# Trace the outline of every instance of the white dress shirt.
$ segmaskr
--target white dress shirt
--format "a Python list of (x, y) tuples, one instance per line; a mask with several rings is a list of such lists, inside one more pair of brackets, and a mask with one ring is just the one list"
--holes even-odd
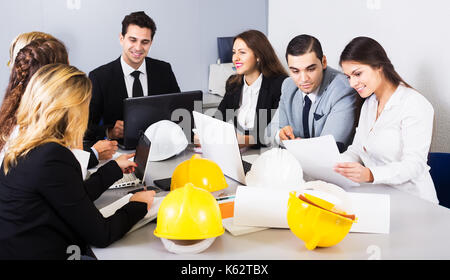
[(143, 95), (146, 96), (148, 95), (148, 91), (147, 72), (145, 60), (144, 61), (138, 69), (135, 69), (130, 66), (124, 61), (123, 57), (122, 55), (120, 60), (124, 76), (125, 83), (127, 91), (128, 97), (133, 97), (132, 88), (133, 90), (134, 77), (130, 74), (136, 71), (140, 71), (141, 73), (139, 77), (140, 82), (142, 86), (143, 91)]
[(342, 156), (344, 161), (359, 162), (371, 170), (374, 178), (374, 184), (387, 184), (435, 203), (439, 203), (437, 197), (433, 182), (429, 172), (430, 167), (426, 164), (431, 142), (433, 125), (434, 111), (432, 106), (423, 95), (414, 90), (400, 84), (386, 104), (378, 119), (376, 118), (378, 103), (375, 94), (366, 99), (362, 107), (359, 122), (353, 142)]
[(241, 103), (240, 107), (238, 111), (237, 119), (239, 124), (243, 129), (248, 130), (253, 129), (257, 103), (262, 82), (262, 74), (260, 74), (256, 81), (249, 86), (245, 80), (245, 75), (243, 78), (244, 83), (243, 90), (241, 97)]

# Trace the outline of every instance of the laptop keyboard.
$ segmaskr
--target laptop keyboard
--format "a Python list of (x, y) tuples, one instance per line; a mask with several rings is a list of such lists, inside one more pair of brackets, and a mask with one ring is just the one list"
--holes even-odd
[(136, 177), (134, 173), (130, 173), (128, 174), (123, 174), (123, 178), (117, 181), (110, 186), (110, 189), (117, 188), (129, 187), (138, 185), (140, 182), (140, 180)]

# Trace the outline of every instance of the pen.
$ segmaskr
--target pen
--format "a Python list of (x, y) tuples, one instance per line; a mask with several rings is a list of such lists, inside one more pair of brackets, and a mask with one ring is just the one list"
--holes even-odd
[(235, 195), (230, 195), (232, 196), (219, 197), (215, 199), (218, 201), (220, 201), (230, 199), (234, 199), (235, 197)]

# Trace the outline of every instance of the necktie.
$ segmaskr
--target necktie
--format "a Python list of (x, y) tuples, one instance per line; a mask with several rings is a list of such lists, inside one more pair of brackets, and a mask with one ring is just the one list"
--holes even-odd
[(140, 71), (135, 71), (130, 74), (134, 77), (134, 79), (132, 91), (132, 96), (135, 97), (139, 97), (143, 96), (143, 92), (142, 85), (141, 85), (139, 77), (141, 73)]
[(308, 123), (309, 117), (309, 113), (311, 105), (311, 101), (307, 95), (306, 94), (304, 98), (303, 115), (303, 124), (304, 138), (310, 138), (309, 129), (309, 121)]

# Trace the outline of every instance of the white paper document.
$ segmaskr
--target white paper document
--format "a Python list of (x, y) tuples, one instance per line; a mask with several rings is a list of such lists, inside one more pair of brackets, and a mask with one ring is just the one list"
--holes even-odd
[[(136, 230), (150, 222), (156, 218), (158, 213), (159, 207), (164, 197), (154, 197), (154, 200), (152, 204), (150, 209), (144, 217), (144, 218), (137, 222), (127, 233), (130, 233)], [(120, 199), (105, 207), (100, 210), (101, 214), (106, 218), (111, 216), (119, 209), (128, 203), (130, 198), (133, 194), (128, 194)]]
[(236, 193), (234, 211), (234, 225), (279, 228), (288, 228), (287, 217), (287, 208), (289, 197), (289, 190), (280, 190), (271, 188), (238, 186)]
[(334, 171), (334, 167), (336, 163), (340, 162), (340, 154), (333, 136), (331, 135), (324, 136), (306, 139), (288, 140), (284, 140), (283, 144), (286, 148), (300, 163), (306, 176), (318, 180), (322, 180), (326, 182), (335, 184), (341, 187), (359, 186), (359, 184), (352, 181)]
[(255, 232), (261, 231), (269, 228), (265, 227), (246, 226), (242, 226), (234, 224), (234, 218), (232, 217), (233, 218), (228, 218), (222, 220), (224, 228), (234, 236), (238, 236)]
[[(267, 188), (263, 188), (243, 186), (239, 186), (236, 193), (234, 213), (233, 225), (238, 226), (243, 226), (242, 231), (243, 233), (253, 232), (251, 228), (244, 228), (248, 227), (289, 228), (287, 221), (287, 212), (289, 196), (290, 191)], [(383, 194), (361, 193), (347, 192), (352, 208), (351, 214), (356, 214), (357, 222), (353, 224), (350, 232), (369, 233), (389, 233), (390, 227), (390, 196)], [(236, 228), (238, 235), (240, 228)], [(255, 231), (262, 229), (256, 228)]]
[(357, 218), (357, 222), (353, 224), (350, 232), (371, 233), (379, 233), (388, 234), (390, 230), (390, 196), (385, 194), (358, 193), (348, 192), (348, 194), (352, 203), (353, 213), (349, 214), (355, 214)]

